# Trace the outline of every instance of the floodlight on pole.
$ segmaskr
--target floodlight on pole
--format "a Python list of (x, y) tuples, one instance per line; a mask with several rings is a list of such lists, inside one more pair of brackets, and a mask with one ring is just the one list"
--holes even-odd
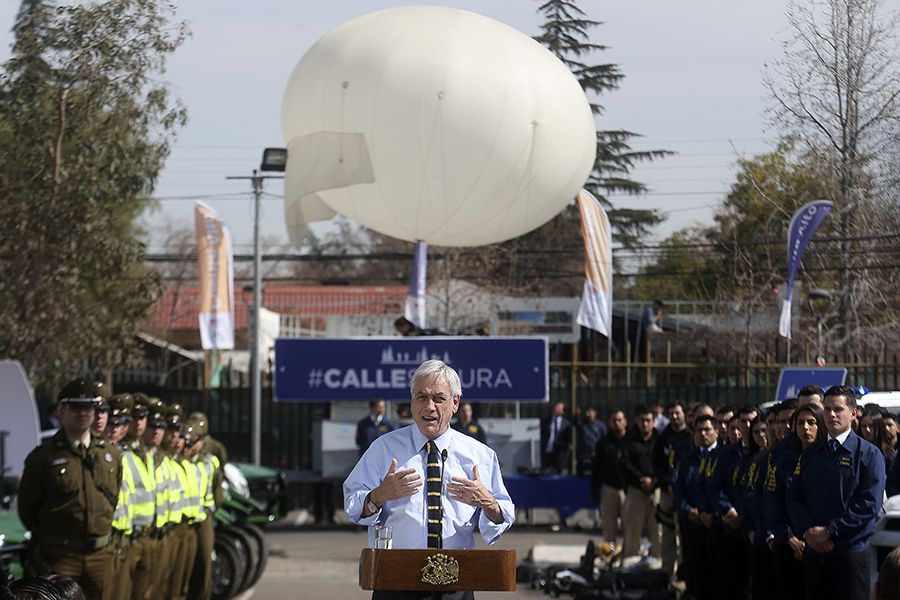
[(285, 171), (287, 159), (287, 148), (264, 148), (262, 162), (259, 170), (266, 172), (268, 171), (283, 172)]

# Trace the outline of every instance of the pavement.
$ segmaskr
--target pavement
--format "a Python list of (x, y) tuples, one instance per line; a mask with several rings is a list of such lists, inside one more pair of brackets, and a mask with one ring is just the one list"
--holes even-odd
[[(250, 594), (245, 594), (243, 598), (275, 600), (304, 598), (362, 600), (371, 598), (371, 592), (361, 590), (358, 584), (358, 563), (361, 549), (367, 545), (366, 529), (347, 524), (339, 524), (331, 527), (297, 526), (292, 524), (294, 517), (268, 527), (265, 533), (271, 549), (269, 561), (262, 577)], [(533, 526), (518, 523), (491, 548), (511, 548), (517, 550), (517, 562), (521, 563), (533, 546), (541, 544), (570, 545), (584, 547), (589, 539), (599, 540), (599, 532), (592, 529), (589, 514), (577, 515), (568, 521), (571, 527), (553, 531), (550, 527), (557, 521), (551, 514), (532, 514)], [(478, 600), (503, 600), (534, 599), (546, 597), (543, 592), (531, 590), (529, 584), (520, 584), (516, 592), (476, 592)], [(487, 547), (476, 534), (477, 548)]]

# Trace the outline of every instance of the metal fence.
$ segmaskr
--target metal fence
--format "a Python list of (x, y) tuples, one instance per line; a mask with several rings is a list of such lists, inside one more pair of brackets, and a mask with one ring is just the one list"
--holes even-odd
[[(663, 405), (675, 400), (723, 405), (759, 404), (774, 399), (779, 373), (783, 367), (804, 365), (774, 363), (713, 364), (663, 362), (629, 363), (570, 360), (550, 362), (550, 402), (561, 401), (572, 407), (595, 406), (604, 418), (614, 408), (625, 410), (628, 415), (637, 405), (657, 402)], [(248, 461), (251, 454), (250, 389), (245, 387), (208, 389), (163, 388), (124, 382), (116, 385), (116, 391), (142, 391), (158, 395), (168, 403), (179, 402), (189, 411), (202, 411), (208, 415), (213, 435), (226, 444), (231, 460)], [(315, 422), (330, 417), (331, 405), (318, 403), (279, 403), (273, 401), (272, 389), (266, 381), (262, 391), (262, 463), (276, 468), (312, 470), (312, 429)], [(847, 384), (876, 390), (900, 390), (900, 356), (885, 354), (860, 363), (834, 365), (848, 368)], [(547, 412), (546, 404), (480, 404), (475, 408), (479, 417), (523, 418), (544, 416)]]

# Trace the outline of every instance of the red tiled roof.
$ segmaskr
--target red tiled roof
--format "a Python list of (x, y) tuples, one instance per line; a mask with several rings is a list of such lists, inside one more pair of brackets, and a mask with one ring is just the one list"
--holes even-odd
[[(408, 290), (405, 286), (312, 286), (266, 285), (264, 290), (262, 306), (275, 312), (306, 316), (353, 315), (402, 315)], [(198, 329), (199, 287), (193, 284), (170, 287), (151, 310), (147, 325), (150, 329), (161, 330), (169, 329), (180, 330)], [(242, 290), (236, 289), (234, 293), (235, 319), (235, 329), (247, 328), (249, 307), (253, 300), (249, 293), (245, 295)]]

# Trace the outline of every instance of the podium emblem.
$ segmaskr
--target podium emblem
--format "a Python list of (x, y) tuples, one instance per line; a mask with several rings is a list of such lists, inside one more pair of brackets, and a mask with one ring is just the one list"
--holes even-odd
[(445, 585), (458, 582), (459, 576), (459, 564), (456, 559), (444, 554), (435, 554), (427, 557), (425, 566), (421, 569), (422, 573), (422, 582), (434, 585)]

